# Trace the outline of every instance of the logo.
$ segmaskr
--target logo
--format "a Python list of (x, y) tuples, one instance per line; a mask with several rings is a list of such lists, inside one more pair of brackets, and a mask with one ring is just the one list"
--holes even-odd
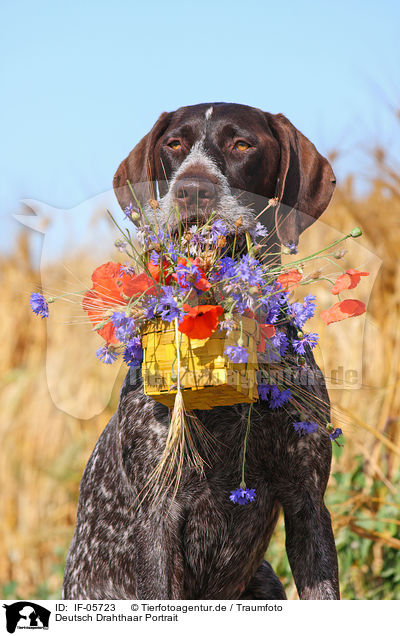
[(8, 632), (12, 634), (14, 633), (16, 629), (48, 629), (49, 619), (51, 612), (47, 609), (37, 604), (30, 601), (19, 601), (9, 605), (5, 604), (3, 606), (6, 611), (6, 627)]

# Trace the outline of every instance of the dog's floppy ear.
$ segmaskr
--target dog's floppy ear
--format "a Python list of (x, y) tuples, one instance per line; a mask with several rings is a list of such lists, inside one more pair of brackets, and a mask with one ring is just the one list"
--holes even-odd
[(153, 184), (159, 177), (156, 162), (156, 145), (161, 136), (165, 131), (169, 124), (172, 114), (168, 112), (164, 112), (160, 116), (149, 133), (135, 146), (126, 159), (121, 162), (113, 178), (113, 186), (115, 194), (122, 209), (125, 209), (131, 202), (135, 205), (135, 201), (127, 182), (130, 182), (141, 205), (145, 205), (150, 198), (155, 198), (155, 194), (153, 191)]
[(266, 113), (269, 126), (274, 136), (279, 143), (281, 152), (276, 194), (279, 202), (276, 208), (275, 217), (275, 225), (278, 238), (281, 244), (298, 243), (299, 235), (321, 215), (328, 205), (333, 193), (336, 181), (335, 176), (329, 163), (323, 156), (319, 154), (314, 145), (281, 114), (273, 115)]

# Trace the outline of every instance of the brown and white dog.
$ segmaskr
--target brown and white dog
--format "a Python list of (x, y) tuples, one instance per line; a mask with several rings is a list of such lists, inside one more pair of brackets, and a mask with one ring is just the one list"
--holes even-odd
[[(264, 557), (281, 508), (284, 512), (287, 553), (299, 595), (303, 599), (339, 599), (337, 559), (330, 518), (323, 499), (331, 467), (331, 442), (328, 432), (321, 425), (314, 434), (299, 438), (292, 426), (297, 414), (289, 406), (274, 411), (261, 401), (254, 410), (246, 457), (246, 480), (257, 493), (256, 501), (246, 506), (235, 506), (229, 499), (229, 492), (240, 482), (241, 456), (248, 406), (240, 405), (197, 412), (200, 419), (216, 441), (217, 455), (202, 477), (186, 466), (174, 500), (168, 492), (155, 507), (145, 500), (140, 507), (134, 504), (162, 455), (168, 428), (168, 409), (144, 395), (140, 376), (130, 373), (122, 389), (118, 409), (101, 436), (86, 467), (81, 483), (77, 525), (66, 563), (63, 598), (129, 599), (186, 599), (285, 598), (283, 587)], [(285, 117), (238, 104), (211, 103), (181, 108), (174, 112), (162, 114), (150, 132), (137, 145), (119, 167), (114, 178), (114, 188), (122, 209), (132, 202), (128, 179), (148, 213), (156, 214), (158, 223), (167, 223), (170, 208), (177, 205), (183, 223), (190, 225), (203, 220), (211, 211), (235, 232), (235, 220), (242, 217), (242, 228), (252, 230), (267, 201), (277, 196), (278, 203), (259, 217), (270, 231), (270, 243), (297, 245), (300, 233), (322, 214), (333, 194), (335, 179), (329, 163)], [(322, 376), (310, 353), (306, 361), (313, 380), (307, 387), (314, 397), (303, 404), (308, 419), (329, 420), (329, 401)], [(161, 204), (155, 211), (147, 203), (157, 193)]]

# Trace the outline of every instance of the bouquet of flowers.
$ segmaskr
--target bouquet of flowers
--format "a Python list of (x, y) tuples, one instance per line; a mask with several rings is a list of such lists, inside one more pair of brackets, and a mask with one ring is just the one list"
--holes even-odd
[[(192, 442), (188, 418), (196, 426), (197, 419), (190, 411), (246, 402), (250, 404), (245, 444), (249, 435), (251, 404), (259, 399), (267, 401), (273, 410), (291, 401), (296, 404), (290, 389), (272, 382), (267, 371), (274, 364), (306, 365), (306, 353), (318, 344), (318, 334), (303, 329), (316, 310), (315, 295), (307, 294), (301, 302), (293, 300), (293, 290), (322, 278), (320, 272), (304, 273), (306, 262), (321, 258), (334, 258), (340, 274), (330, 283), (332, 294), (338, 296), (338, 301), (319, 315), (326, 324), (365, 313), (365, 304), (355, 298), (339, 299), (342, 291), (355, 288), (368, 273), (354, 269), (343, 270), (337, 262), (345, 252), (337, 247), (342, 240), (362, 235), (358, 227), (344, 237), (316, 253), (286, 265), (281, 264), (281, 251), (274, 253), (266, 249), (267, 229), (258, 222), (251, 231), (243, 231), (241, 218), (236, 219), (234, 236), (213, 212), (204, 223), (187, 227), (180, 219), (161, 228), (151, 221), (137, 201), (137, 206), (130, 204), (125, 210), (125, 218), (137, 226), (136, 236), (128, 228), (122, 229), (114, 219), (123, 236), (115, 245), (125, 257), (125, 262), (108, 262), (97, 267), (92, 275), (92, 288), (83, 293), (82, 306), (104, 344), (96, 351), (97, 359), (106, 364), (113, 364), (120, 356), (129, 367), (142, 367), (145, 393), (172, 409), (166, 447), (156, 477), (166, 471), (170, 475), (176, 462), (182, 465), (186, 444), (191, 449), (188, 455), (193, 466), (202, 468), (202, 461)], [(57, 300), (38, 292), (31, 295), (31, 309), (43, 318), (49, 315), (48, 304)], [(230, 495), (233, 502), (243, 504), (254, 499), (254, 491), (246, 488), (244, 477), (244, 451), (242, 482)], [(298, 435), (312, 434), (319, 427), (316, 422), (304, 421), (300, 408), (298, 421), (292, 423)], [(343, 433), (326, 422), (333, 442)], [(293, 244), (282, 251), (295, 255), (297, 251)], [(152, 207), (157, 209), (157, 201), (149, 201)]]

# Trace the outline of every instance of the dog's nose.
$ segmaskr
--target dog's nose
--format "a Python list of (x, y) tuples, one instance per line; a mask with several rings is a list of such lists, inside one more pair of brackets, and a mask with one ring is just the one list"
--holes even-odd
[(216, 189), (214, 184), (207, 179), (192, 177), (185, 177), (177, 181), (174, 188), (174, 196), (176, 201), (183, 209), (198, 208), (210, 208), (214, 203), (216, 199)]

